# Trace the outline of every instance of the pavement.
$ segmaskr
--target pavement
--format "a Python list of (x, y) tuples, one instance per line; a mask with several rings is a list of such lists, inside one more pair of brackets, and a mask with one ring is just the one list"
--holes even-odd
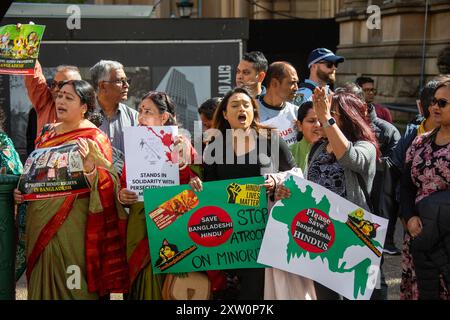
[[(400, 294), (401, 268), (401, 256), (391, 256), (385, 254), (384, 261), (383, 270), (385, 274), (386, 280), (388, 287), (388, 300), (399, 300)], [(16, 288), (16, 300), (26, 300), (27, 298), (26, 278), (24, 274), (17, 283)], [(397, 247), (401, 249), (402, 247), (403, 232), (403, 228), (399, 220), (396, 226), (394, 241)], [(111, 300), (122, 300), (122, 294), (111, 294)]]
[[(384, 257), (384, 262), (383, 269), (388, 287), (388, 300), (399, 300), (400, 298), (401, 267), (401, 255), (393, 256), (385, 254)], [(397, 220), (394, 237), (394, 241), (397, 248), (402, 249), (403, 245), (403, 234), (404, 230), (400, 220)]]

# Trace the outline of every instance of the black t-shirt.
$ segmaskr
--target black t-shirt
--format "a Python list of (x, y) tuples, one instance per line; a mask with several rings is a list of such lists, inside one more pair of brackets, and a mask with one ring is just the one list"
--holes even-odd
[[(275, 173), (281, 171), (286, 171), (294, 168), (296, 164), (288, 146), (283, 139), (275, 138), (274, 145), (278, 144), (278, 156), (271, 151), (272, 146), (271, 141), (264, 137), (258, 136), (256, 151), (255, 149), (244, 155), (238, 157), (235, 155), (233, 147), (231, 143), (224, 143), (224, 149), (220, 158), (223, 163), (215, 163), (211, 164), (205, 163), (204, 168), (204, 181), (211, 181), (232, 179), (261, 176), (267, 173)], [(215, 151), (210, 143), (205, 150), (204, 155), (210, 155), (215, 158)], [(227, 152), (233, 154), (229, 155), (229, 160), (233, 159), (232, 163), (226, 163), (227, 156)]]

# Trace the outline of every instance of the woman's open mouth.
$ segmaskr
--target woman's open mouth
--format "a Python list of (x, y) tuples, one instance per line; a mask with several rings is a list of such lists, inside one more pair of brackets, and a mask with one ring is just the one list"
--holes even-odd
[(244, 114), (242, 114), (238, 116), (238, 121), (241, 123), (245, 123), (247, 118), (248, 117)]

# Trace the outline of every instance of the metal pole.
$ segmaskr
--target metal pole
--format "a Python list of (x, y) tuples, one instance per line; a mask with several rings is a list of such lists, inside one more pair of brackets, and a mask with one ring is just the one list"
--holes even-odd
[(425, 3), (425, 13), (424, 32), (423, 37), (422, 56), (422, 64), (421, 71), (420, 84), (420, 88), (423, 88), (424, 84), (425, 72), (425, 57), (427, 33), (428, 17), (428, 0), (426, 0)]

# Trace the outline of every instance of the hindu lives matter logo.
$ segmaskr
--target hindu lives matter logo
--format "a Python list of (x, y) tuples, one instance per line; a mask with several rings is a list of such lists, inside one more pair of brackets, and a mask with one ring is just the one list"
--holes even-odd
[(226, 242), (233, 233), (233, 221), (227, 212), (221, 208), (214, 206), (208, 206), (201, 208), (192, 214), (188, 223), (188, 233), (190, 237), (196, 244), (207, 247), (212, 247), (220, 245)]
[(316, 208), (309, 208), (299, 212), (292, 221), (291, 230), (292, 235), (295, 241), (300, 247), (309, 252), (316, 253), (321, 253), (328, 250), (333, 245), (335, 237), (335, 228), (330, 218), (322, 211)]

